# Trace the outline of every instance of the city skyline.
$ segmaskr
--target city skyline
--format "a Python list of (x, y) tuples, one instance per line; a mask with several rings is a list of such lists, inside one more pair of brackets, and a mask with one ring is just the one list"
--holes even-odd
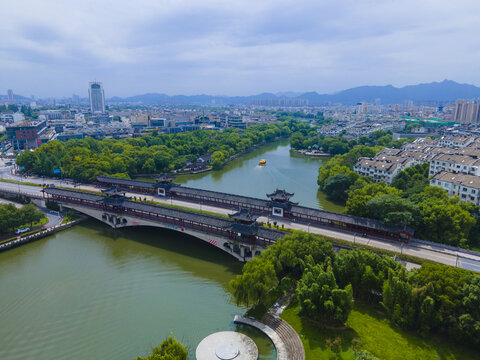
[(4, 2), (0, 5), (2, 13), (10, 14), (0, 25), (0, 30), (4, 36), (0, 50), (0, 78), (5, 86), (20, 94), (57, 97), (75, 93), (85, 96), (85, 83), (94, 78), (101, 79), (108, 87), (110, 96), (128, 96), (142, 93), (240, 95), (284, 91), (329, 93), (362, 85), (393, 85), (399, 87), (409, 84), (452, 79), (462, 83), (480, 84), (478, 45), (472, 35), (479, 32), (480, 26), (475, 16), (480, 6), (476, 1), (464, 0), (453, 3), (442, 1), (372, 1), (367, 4), (355, 2), (323, 3), (312, 1), (247, 1), (226, 3), (216, 0), (206, 1), (199, 4), (188, 2), (163, 3), (144, 0), (138, 2), (98, 3), (83, 2), (75, 5), (55, 0), (48, 6), (29, 0), (20, 0), (20, 3)]

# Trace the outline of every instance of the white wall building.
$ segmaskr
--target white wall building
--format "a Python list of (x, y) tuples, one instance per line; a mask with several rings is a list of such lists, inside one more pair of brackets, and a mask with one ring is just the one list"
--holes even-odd
[(430, 181), (430, 185), (441, 187), (449, 193), (449, 197), (455, 195), (459, 197), (462, 202), (470, 202), (476, 205), (479, 205), (480, 187), (480, 177), (472, 175), (458, 174), (447, 172), (442, 172), (435, 175)]

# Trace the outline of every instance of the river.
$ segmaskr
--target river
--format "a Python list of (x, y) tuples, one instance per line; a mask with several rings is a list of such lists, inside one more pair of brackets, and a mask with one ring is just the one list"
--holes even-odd
[[(31, 359), (39, 360), (64, 359), (74, 360), (93, 359), (135, 359), (136, 355), (144, 356), (171, 333), (190, 348), (189, 359), (193, 359), (196, 346), (206, 336), (215, 331), (234, 330), (245, 332), (255, 340), (263, 360), (275, 359), (275, 350), (268, 338), (256, 330), (232, 325), (234, 314), (242, 314), (247, 309), (234, 305), (228, 291), (228, 282), (241, 271), (241, 264), (224, 252), (186, 235), (155, 228), (130, 228), (114, 230), (97, 221), (90, 220), (75, 227), (38, 241), (0, 254), (0, 360)], [(266, 193), (278, 187), (295, 193), (294, 200), (306, 205), (335, 211), (341, 208), (329, 202), (317, 193), (316, 176), (322, 160), (290, 155), (288, 140), (275, 144), (268, 144), (232, 161), (222, 170), (196, 175), (179, 177), (177, 181), (192, 186), (264, 198)], [(265, 167), (256, 166), (261, 158), (268, 159)]]
[[(328, 201), (323, 193), (319, 191), (317, 183), (318, 171), (324, 158), (309, 157), (291, 152), (288, 138), (279, 142), (265, 145), (227, 163), (225, 167), (220, 170), (190, 175), (182, 175), (177, 177), (175, 182), (186, 186), (236, 194), (266, 199), (266, 194), (273, 192), (276, 188), (283, 189), (294, 194), (291, 200), (304, 206), (324, 209), (330, 211), (339, 212), (343, 211), (343, 206)], [(264, 167), (257, 165), (262, 158), (268, 161)]]
[[(232, 304), (227, 288), (229, 280), (241, 271), (241, 264), (224, 252), (183, 234), (152, 228), (113, 230), (97, 221), (90, 221), (30, 244), (0, 254), (0, 360), (27, 359), (134, 359), (138, 355), (145, 355), (171, 332), (181, 341), (190, 347), (190, 358), (193, 359), (196, 346), (203, 338), (213, 332), (234, 329), (232, 321), (235, 314), (242, 314), (246, 309)], [(274, 347), (264, 335), (251, 329), (245, 329), (255, 339), (264, 359), (274, 359)]]

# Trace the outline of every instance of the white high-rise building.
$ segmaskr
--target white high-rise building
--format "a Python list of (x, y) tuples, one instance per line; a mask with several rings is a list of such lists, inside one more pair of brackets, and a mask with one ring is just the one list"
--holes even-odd
[(105, 102), (103, 86), (101, 82), (97, 82), (95, 81), (89, 83), (89, 91), (90, 107), (90, 111), (93, 113), (105, 113)]
[(454, 115), (453, 116), (453, 120), (457, 122), (468, 123), (480, 123), (480, 102), (476, 101), (470, 101), (460, 100), (456, 102)]

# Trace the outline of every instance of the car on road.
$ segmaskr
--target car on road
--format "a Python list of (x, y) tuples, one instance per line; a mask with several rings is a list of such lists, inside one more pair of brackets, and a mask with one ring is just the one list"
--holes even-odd
[(16, 235), (20, 234), (30, 231), (30, 228), (28, 227), (24, 227), (26, 228), (20, 228), (15, 231), (15, 234), (18, 234)]

